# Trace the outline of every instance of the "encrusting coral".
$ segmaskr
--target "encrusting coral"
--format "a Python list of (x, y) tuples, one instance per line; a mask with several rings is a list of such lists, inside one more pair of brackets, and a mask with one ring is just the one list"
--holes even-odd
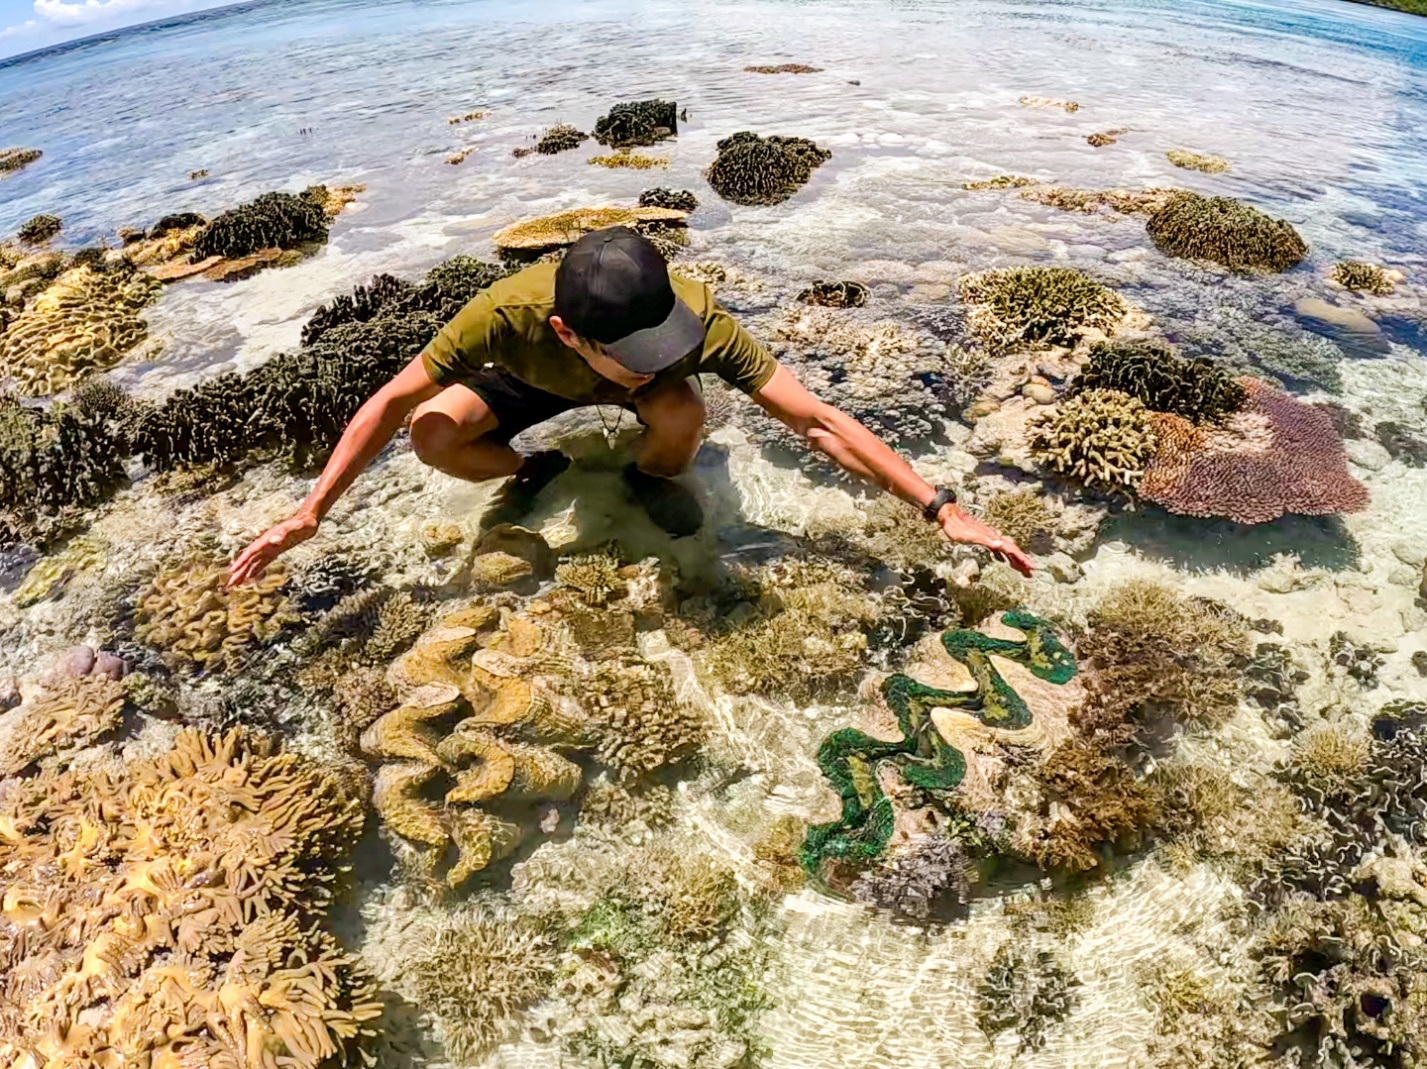
[(293, 249), (305, 244), (326, 241), (330, 216), (325, 211), (327, 195), (326, 187), (313, 187), (301, 194), (274, 192), (263, 194), (251, 201), (222, 213), (207, 223), (193, 245), (192, 260), (198, 262), (213, 256), (238, 258), (269, 248)]
[(26, 221), (16, 232), (17, 239), (24, 244), (37, 245), (44, 244), (61, 232), (62, 222), (60, 218), (51, 214), (38, 214)]
[(1172, 149), (1167, 151), (1166, 156), (1170, 163), (1177, 167), (1195, 170), (1210, 174), (1222, 173), (1230, 169), (1229, 163), (1224, 159), (1210, 155), (1204, 155), (1181, 149)]
[(1131, 341), (1112, 341), (1095, 345), (1075, 382), (1076, 390), (1115, 390), (1135, 398), (1150, 410), (1183, 416), (1193, 422), (1219, 421), (1243, 407), (1247, 397), (1246, 389), (1225, 371), (1208, 359), (1183, 360), (1168, 344), (1158, 340)]
[(1137, 487), (1141, 496), (1173, 513), (1203, 517), (1216, 516), (1247, 524), (1266, 523), (1287, 513), (1322, 515), (1358, 511), (1368, 504), (1368, 490), (1349, 473), (1343, 445), (1328, 413), (1258, 379), (1241, 378), (1246, 397), (1244, 407), (1221, 428), (1197, 427), (1180, 416), (1156, 413), (1150, 420), (1156, 448)]
[(814, 170), (831, 157), (831, 153), (805, 138), (777, 136), (763, 137), (748, 131), (741, 131), (717, 142), (717, 156), (704, 175), (717, 193), (726, 200), (745, 205), (768, 205), (780, 203), (788, 199), (808, 182)]
[(597, 120), (594, 129), (594, 137), (600, 144), (617, 148), (653, 144), (678, 132), (678, 111), (676, 102), (653, 99), (615, 104), (606, 115)]
[(30, 302), (0, 338), (0, 372), (11, 378), (17, 392), (32, 397), (62, 391), (92, 373), (110, 368), (147, 336), (147, 327), (138, 313), (156, 298), (162, 284), (125, 264), (97, 267), (85, 263), (63, 273)]
[(1335, 264), (1331, 278), (1337, 283), (1354, 292), (1375, 295), (1385, 295), (1393, 292), (1394, 286), (1387, 271), (1379, 265), (1360, 261), (1344, 261)]
[(1130, 492), (1138, 486), (1158, 444), (1149, 411), (1140, 401), (1116, 390), (1092, 389), (1068, 398), (1031, 423), (1029, 442), (1032, 458), (1056, 473), (1079, 480), (1085, 485), (1115, 492)]
[(1073, 346), (1090, 329), (1112, 334), (1129, 309), (1121, 297), (1080, 272), (1069, 268), (1033, 266), (991, 270), (967, 276), (960, 281), (960, 295), (968, 310), (968, 324), (990, 348), (1003, 351), (1036, 346)]
[(1181, 192), (1170, 199), (1148, 219), (1147, 232), (1158, 248), (1169, 255), (1211, 261), (1235, 271), (1261, 271), (1281, 272), (1300, 262), (1308, 254), (1308, 247), (1290, 223), (1270, 217), (1252, 206), (1227, 197), (1207, 197), (1191, 192)]
[(360, 1063), (382, 1008), (364, 971), (321, 927), (348, 849), (362, 829), (364, 803), (333, 777), (268, 742), (236, 731), (218, 739), (185, 730), (165, 755), (130, 762), (117, 770), (79, 769), (14, 782), (0, 800), (0, 865), (8, 884), (0, 920), (0, 1054), (12, 1064), (74, 1067), (115, 1062), (306, 1069)]
[(866, 303), (869, 295), (868, 287), (859, 282), (837, 280), (829, 281), (820, 279), (798, 293), (796, 300), (811, 304), (834, 308), (859, 307)]

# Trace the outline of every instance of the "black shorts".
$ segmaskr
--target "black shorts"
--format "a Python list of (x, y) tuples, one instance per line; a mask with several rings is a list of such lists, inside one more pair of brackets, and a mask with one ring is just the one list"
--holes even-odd
[[(587, 402), (572, 401), (530, 385), (501, 369), (491, 368), (456, 380), (477, 394), (486, 404), (497, 420), (497, 428), (483, 437), (505, 445), (521, 432), (572, 409), (591, 406)], [(617, 405), (630, 412), (636, 412), (633, 403), (628, 402)]]

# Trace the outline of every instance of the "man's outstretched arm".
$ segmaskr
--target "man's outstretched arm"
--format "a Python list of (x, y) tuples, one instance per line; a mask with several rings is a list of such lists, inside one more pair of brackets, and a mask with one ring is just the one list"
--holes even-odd
[(282, 553), (315, 534), (321, 519), (398, 430), (417, 405), (441, 392), (417, 357), (362, 405), (345, 429), (313, 489), (293, 515), (260, 535), (231, 563), (226, 584), (231, 588), (259, 575)]
[[(751, 396), (762, 407), (846, 470), (878, 486), (921, 510), (935, 498), (935, 489), (918, 476), (900, 456), (856, 420), (812, 395), (785, 366), (780, 365), (770, 380)], [(951, 504), (944, 505), (937, 518), (948, 539), (982, 546), (1004, 557), (1017, 570), (1028, 575), (1035, 567), (1033, 559), (1008, 538)]]

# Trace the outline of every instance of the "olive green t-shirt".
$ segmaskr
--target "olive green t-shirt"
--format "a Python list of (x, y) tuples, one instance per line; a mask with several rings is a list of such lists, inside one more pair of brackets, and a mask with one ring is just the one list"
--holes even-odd
[(747, 394), (763, 388), (777, 368), (775, 359), (717, 304), (706, 285), (671, 273), (673, 292), (703, 320), (707, 331), (704, 343), (633, 393), (597, 374), (578, 353), (561, 342), (548, 322), (554, 306), (555, 263), (535, 264), (488, 287), (471, 299), (425, 348), (420, 357), (432, 381), (445, 387), (491, 368), (500, 368), (527, 384), (577, 403), (617, 403), (703, 371), (713, 373)]

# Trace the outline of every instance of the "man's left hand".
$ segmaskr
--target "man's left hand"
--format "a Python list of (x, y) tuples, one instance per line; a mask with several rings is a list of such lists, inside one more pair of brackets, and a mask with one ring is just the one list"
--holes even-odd
[(944, 534), (952, 541), (982, 546), (1004, 560), (1023, 575), (1029, 576), (1036, 567), (1033, 558), (1018, 547), (1015, 542), (1004, 536), (994, 529), (962, 511), (954, 505), (948, 505), (942, 511), (939, 521)]

